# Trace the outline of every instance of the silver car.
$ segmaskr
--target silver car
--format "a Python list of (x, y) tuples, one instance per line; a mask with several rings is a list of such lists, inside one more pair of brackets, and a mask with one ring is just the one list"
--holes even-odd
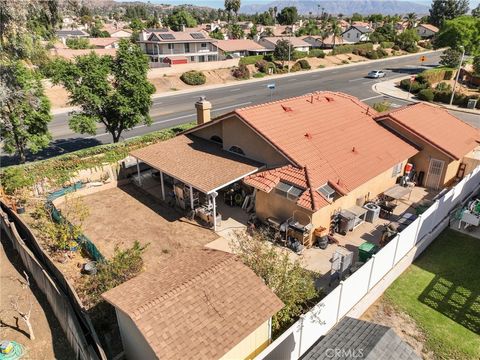
[(382, 78), (386, 76), (386, 73), (384, 71), (378, 70), (372, 70), (374, 71), (370, 71), (367, 76), (369, 78)]

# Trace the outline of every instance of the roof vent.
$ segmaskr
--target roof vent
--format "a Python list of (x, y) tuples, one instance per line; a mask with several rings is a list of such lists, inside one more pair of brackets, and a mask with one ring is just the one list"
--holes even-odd
[(324, 98), (329, 102), (333, 102), (334, 100), (334, 98), (330, 97), (329, 98), (328, 96)]
[(311, 134), (307, 132), (307, 133), (304, 134), (304, 137), (308, 139), (312, 139), (312, 135)]
[(283, 105), (281, 105), (283, 110), (286, 112), (290, 112), (294, 110), (290, 107)]
[(351, 149), (352, 153), (356, 153), (356, 148), (354, 147), (352, 147), (352, 151)]

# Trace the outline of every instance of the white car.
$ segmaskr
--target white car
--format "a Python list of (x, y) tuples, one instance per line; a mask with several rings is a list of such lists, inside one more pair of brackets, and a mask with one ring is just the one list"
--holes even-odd
[(374, 71), (370, 71), (367, 76), (369, 78), (382, 78), (386, 76), (386, 73), (384, 71), (378, 70), (372, 70)]

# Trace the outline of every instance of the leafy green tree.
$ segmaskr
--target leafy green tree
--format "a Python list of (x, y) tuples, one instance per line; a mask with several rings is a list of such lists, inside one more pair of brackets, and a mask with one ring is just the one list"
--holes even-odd
[(351, 17), (351, 20), (352, 22), (357, 21), (363, 21), (364, 19), (363, 15), (362, 15), (358, 13), (353, 13)]
[(231, 24), (229, 27), (229, 37), (232, 39), (243, 39), (245, 35), (243, 29), (237, 24)]
[(480, 77), (480, 55), (478, 55), (474, 57), (473, 62), (473, 67), (474, 73), (475, 75)]
[(476, 8), (472, 10), (472, 16), (479, 18), (480, 18), (480, 3)]
[(342, 30), (337, 20), (335, 19), (331, 21), (329, 29), (327, 31), (329, 35), (333, 36), (333, 49), (335, 49), (336, 43), (336, 39), (341, 35), (342, 31)]
[(8, 153), (13, 154), (17, 154), (21, 163), (25, 162), (27, 149), (35, 153), (49, 145), (51, 136), (48, 130), (48, 124), (51, 120), (50, 109), (50, 103), (44, 92), (40, 79), (37, 73), (29, 69), (19, 61), (0, 64), (0, 119), (0, 129), (4, 142), (4, 150)]
[(231, 19), (231, 15), (232, 11), (235, 15), (235, 18), (237, 18), (239, 10), (241, 5), (241, 1), (239, 0), (225, 0), (224, 5), (226, 11), (227, 11), (228, 15), (228, 19), (229, 23)]
[(68, 38), (66, 41), (66, 45), (71, 49), (87, 49), (92, 48), (87, 38)]
[(256, 25), (254, 25), (250, 30), (250, 32), (248, 36), (250, 39), (254, 39), (257, 34), (258, 34), (258, 30)]
[(148, 61), (139, 46), (125, 40), (121, 40), (115, 58), (107, 56), (100, 57), (94, 53), (77, 58), (75, 63), (63, 65), (63, 71), (59, 71), (53, 78), (54, 83), (61, 83), (69, 91), (70, 103), (80, 107), (81, 111), (76, 111), (70, 119), (69, 126), (78, 133), (96, 134), (96, 123), (103, 124), (107, 132), (111, 134), (114, 142), (118, 142), (124, 130), (128, 130), (142, 123), (149, 125), (151, 121), (149, 114), (149, 109), (151, 105), (151, 96), (155, 90), (154, 86), (147, 81)]
[(417, 22), (417, 17), (416, 13), (412, 12), (413, 13), (407, 13), (404, 19), (407, 25), (407, 29), (413, 29), (415, 26)]
[(320, 30), (315, 20), (312, 19), (308, 19), (304, 24), (298, 31), (297, 34), (298, 36), (311, 35), (318, 35), (320, 34)]
[(293, 25), (298, 19), (298, 12), (296, 7), (292, 6), (291, 7), (287, 7), (283, 8), (279, 14), (277, 16), (277, 21), (282, 25)]
[(462, 52), (461, 51), (457, 49), (450, 48), (446, 50), (445, 50), (440, 57), (441, 59), (439, 63), (442, 65), (453, 68), (457, 68), (459, 66), (461, 59)]
[(147, 28), (152, 28), (156, 29), (161, 27), (161, 23), (159, 17), (158, 12), (159, 11), (155, 10), (153, 16), (147, 23)]
[(103, 38), (110, 37), (110, 34), (106, 31), (100, 29), (100, 27), (95, 24), (96, 25), (91, 26), (90, 30), (89, 28), (89, 33), (91, 37), (99, 38)]
[(224, 36), (220, 29), (218, 28), (214, 29), (216, 30), (210, 32), (209, 35), (211, 38), (219, 40), (224, 40)]
[(445, 21), (454, 19), (467, 13), (469, 9), (469, 0), (433, 0), (431, 7), (429, 11), (430, 14), (429, 19), (433, 25), (441, 27)]
[(434, 43), (436, 47), (447, 47), (458, 48), (463, 45), (467, 54), (475, 55), (480, 53), (480, 18), (476, 18), (471, 16), (462, 16), (455, 19), (446, 21), (437, 35)]
[(258, 24), (266, 26), (273, 26), (275, 21), (274, 22), (274, 17), (272, 17), (272, 13), (268, 11), (263, 12), (263, 13), (256, 15), (255, 22)]
[(264, 280), (265, 284), (280, 298), (285, 305), (283, 309), (273, 316), (272, 327), (275, 332), (279, 331), (290, 325), (294, 321), (309, 308), (320, 295), (315, 286), (315, 274), (303, 268), (298, 260), (292, 262), (289, 257), (287, 251), (279, 251), (266, 240), (266, 236), (257, 233), (252, 237), (239, 234), (232, 244), (233, 249), (243, 263), (252, 269), (255, 274)]
[(134, 31), (138, 32), (143, 30), (144, 28), (145, 30), (145, 25), (139, 18), (135, 18), (133, 19), (132, 19), (129, 25), (129, 28)]
[(388, 41), (394, 41), (396, 33), (394, 28), (392, 24), (390, 23), (385, 23), (383, 26), (376, 28), (374, 32), (370, 34), (370, 40), (373, 42), (378, 43)]
[(416, 47), (416, 43), (420, 40), (420, 37), (414, 29), (408, 29), (396, 36), (395, 43), (403, 50), (409, 51), (412, 49)]
[(284, 65), (285, 61), (288, 61), (292, 51), (291, 42), (286, 39), (282, 39), (277, 41), (273, 54), (275, 59), (278, 60), (282, 61), (282, 68)]
[(176, 9), (167, 19), (167, 23), (170, 28), (175, 31), (182, 31), (182, 26), (189, 27), (193, 27), (197, 26), (197, 22), (190, 12), (184, 9)]

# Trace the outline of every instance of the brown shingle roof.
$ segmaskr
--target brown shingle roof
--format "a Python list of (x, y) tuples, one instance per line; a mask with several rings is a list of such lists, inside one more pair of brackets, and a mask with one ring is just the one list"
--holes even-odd
[(116, 43), (117, 43), (121, 40), (119, 38), (111, 37), (107, 37), (105, 38), (87, 38), (90, 45), (92, 45), (98, 47), (103, 47)]
[(241, 51), (264, 51), (268, 50), (261, 45), (252, 40), (248, 39), (233, 39), (231, 40), (218, 40), (217, 45), (218, 48), (226, 52)]
[(307, 167), (311, 181), (311, 186), (315, 189), (329, 182), (346, 193), (356, 188), (402, 161), (418, 153), (416, 149), (376, 123), (373, 118), (377, 112), (355, 98), (346, 94), (330, 92), (320, 92), (312, 94), (239, 109), (235, 111), (237, 115), (287, 156), (297, 168)]
[(172, 139), (161, 142), (139, 149), (132, 151), (131, 155), (143, 161), (151, 166), (164, 172), (184, 182), (205, 193), (208, 193), (226, 184), (250, 174), (258, 170), (263, 164), (257, 162), (236, 154), (223, 150), (221, 146), (212, 142), (202, 139), (193, 135), (181, 135)]
[(101, 295), (110, 303), (132, 318), (138, 328), (159, 358), (164, 359), (215, 359), (221, 357), (282, 308), (283, 304), (252, 271), (231, 254), (209, 249), (196, 250), (192, 249), (178, 254), (151, 271), (146, 272)]
[(422, 103), (412, 104), (381, 115), (377, 118), (379, 121), (388, 118), (399, 124), (405, 128), (410, 132), (421, 138), (446, 153), (454, 159), (460, 159), (479, 145), (480, 137), (479, 131), (450, 114), (447, 110)]

